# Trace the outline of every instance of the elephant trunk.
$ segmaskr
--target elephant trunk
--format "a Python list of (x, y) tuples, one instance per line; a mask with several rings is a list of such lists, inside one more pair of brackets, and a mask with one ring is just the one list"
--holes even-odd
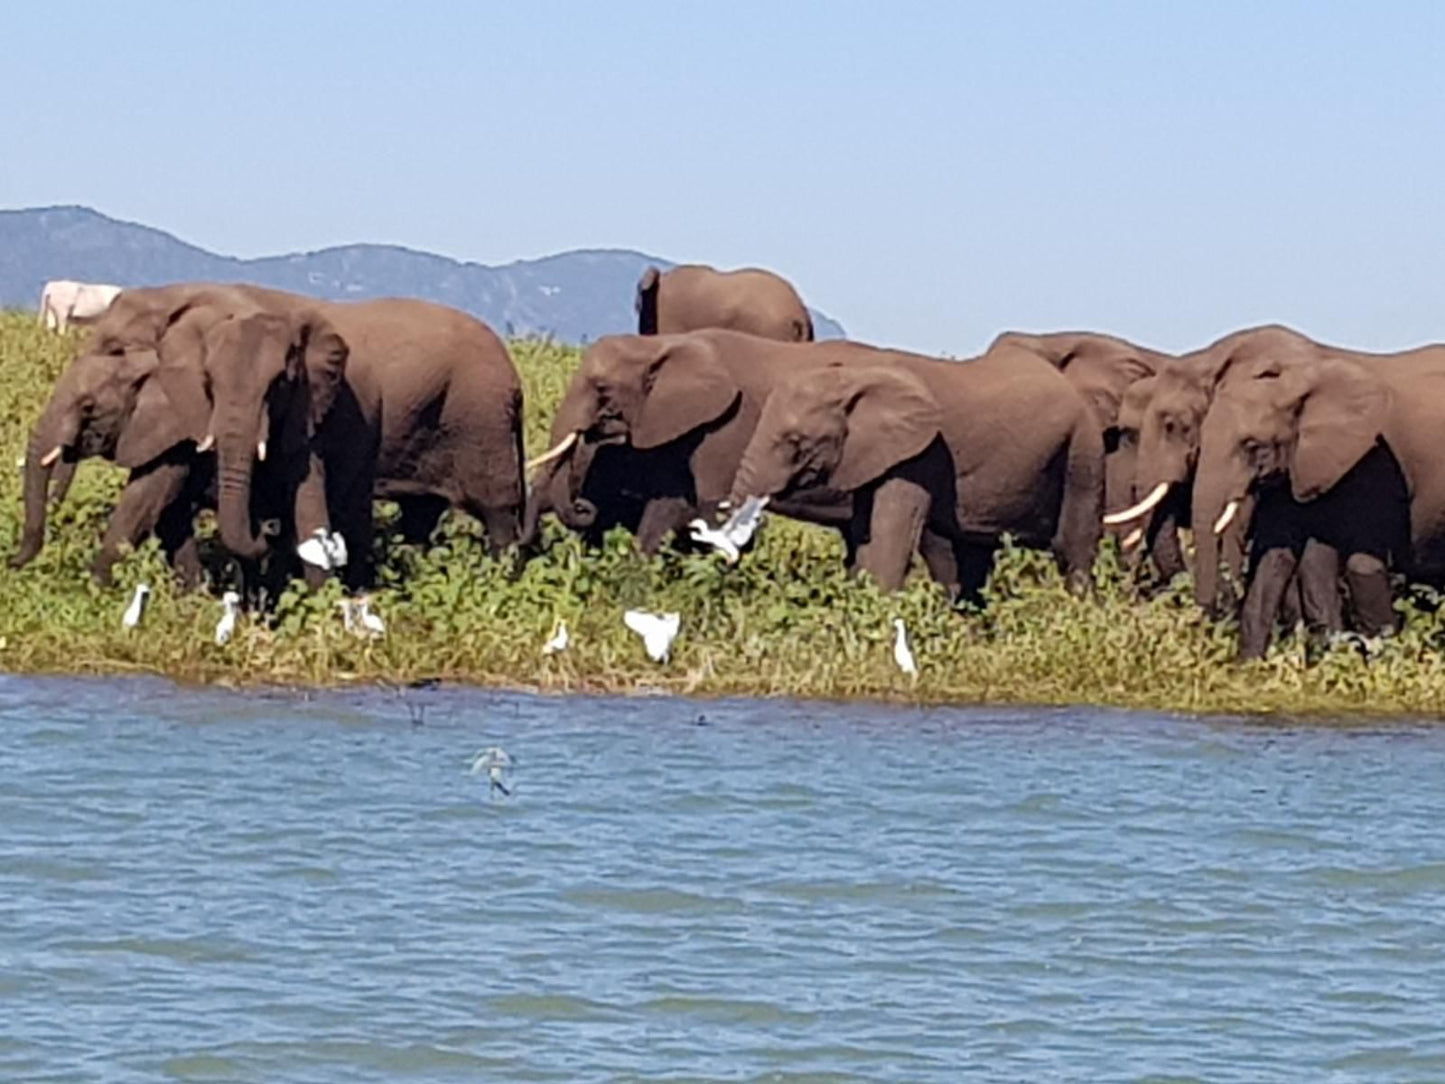
[(53, 400), (31, 434), (27, 449), (24, 471), (24, 522), (19, 547), (10, 562), (12, 567), (19, 568), (29, 563), (43, 549), (47, 514), (47, 506), (52, 477), (57, 461), (61, 463), (60, 496), (67, 492), (76, 464), (63, 462), (65, 450), (72, 449), (78, 436), (79, 420), (74, 411), (63, 408)]
[(1196, 480), (1191, 514), (1196, 548), (1195, 573), (1195, 593), (1198, 604), (1209, 613), (1217, 615), (1221, 610), (1220, 560), (1223, 556), (1232, 573), (1237, 575), (1242, 567), (1244, 542), (1247, 536), (1254, 500), (1249, 493), (1250, 478), (1222, 469), (1201, 470)]
[(249, 560), (257, 559), (267, 551), (267, 543), (252, 529), (251, 494), (254, 459), (260, 441), (242, 426), (227, 427), (227, 436), (217, 442), (217, 517), (220, 536), (224, 545), (237, 557)]

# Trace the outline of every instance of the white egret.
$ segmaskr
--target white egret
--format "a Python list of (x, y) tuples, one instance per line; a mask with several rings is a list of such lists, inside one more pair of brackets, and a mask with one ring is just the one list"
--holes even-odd
[(232, 590), (227, 590), (222, 597), (222, 615), (215, 628), (214, 638), (217, 645), (224, 645), (228, 643), (233, 635), (240, 612), (240, 597), (238, 593)]
[(132, 629), (138, 627), (144, 615), (151, 593), (151, 589), (148, 584), (142, 582), (138, 584), (131, 600), (122, 617), (122, 624), (124, 628)]
[(565, 651), (570, 646), (570, 636), (564, 619), (559, 619), (551, 637), (547, 640), (542, 649), (543, 655), (549, 655)]
[(348, 554), (344, 538), (339, 533), (329, 532), (324, 528), (317, 528), (312, 535), (297, 545), (297, 555), (307, 563), (327, 571), (342, 568), (347, 564)]
[(494, 793), (498, 791), (504, 796), (511, 797), (511, 791), (504, 781), (506, 774), (514, 766), (514, 761), (506, 751), (499, 747), (487, 747), (474, 754), (470, 764), (469, 773), (474, 775), (485, 773), (488, 777), (490, 785), (489, 792)]
[(680, 629), (680, 615), (674, 611), (660, 615), (638, 610), (628, 610), (623, 615), (626, 626), (642, 637), (647, 654), (656, 662), (665, 663), (670, 660), (670, 648)]
[(343, 614), (344, 626), (347, 632), (357, 635), (380, 636), (385, 635), (386, 629), (384, 620), (370, 609), (370, 596), (362, 595), (352, 599), (344, 599), (340, 604)]
[(749, 496), (720, 527), (714, 528), (701, 518), (690, 521), (690, 535), (696, 541), (709, 545), (723, 553), (728, 563), (737, 563), (741, 550), (751, 539), (760, 525), (763, 511), (770, 498)]
[(895, 618), (893, 622), (896, 632), (894, 647), (894, 659), (900, 670), (911, 677), (916, 677), (918, 673), (916, 662), (907, 640), (905, 625), (901, 618)]

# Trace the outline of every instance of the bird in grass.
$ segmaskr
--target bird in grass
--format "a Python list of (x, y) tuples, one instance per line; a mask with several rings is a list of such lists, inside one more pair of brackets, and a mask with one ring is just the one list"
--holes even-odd
[(551, 636), (543, 646), (542, 653), (547, 656), (565, 651), (570, 645), (570, 636), (564, 620), (559, 619)]
[(903, 620), (896, 617), (893, 621), (896, 632), (893, 652), (895, 661), (902, 672), (912, 677), (916, 677), (918, 673), (916, 662), (907, 640), (906, 630)]
[(317, 528), (312, 535), (297, 545), (297, 555), (307, 563), (327, 571), (344, 567), (348, 560), (348, 554), (344, 538), (338, 533), (329, 531), (324, 528)]
[(224, 645), (228, 643), (233, 635), (240, 612), (240, 597), (238, 593), (232, 590), (227, 590), (222, 597), (222, 615), (215, 628), (214, 638), (217, 645)]
[(344, 626), (347, 632), (357, 635), (382, 636), (387, 632), (384, 620), (370, 609), (369, 596), (362, 595), (352, 599), (343, 599), (340, 604), (343, 614)]
[(142, 582), (138, 584), (131, 600), (122, 617), (122, 624), (124, 628), (131, 629), (138, 627), (142, 619), (151, 594), (151, 589), (148, 584)]
[(680, 615), (674, 611), (660, 615), (638, 610), (628, 610), (623, 615), (626, 626), (642, 637), (647, 654), (656, 662), (665, 663), (670, 660), (670, 648), (680, 629)]
[(506, 774), (514, 766), (514, 761), (506, 751), (499, 747), (487, 747), (474, 754), (471, 761), (469, 770), (472, 775), (485, 773), (490, 781), (489, 793), (494, 794), (499, 791), (504, 797), (511, 797), (511, 791), (504, 781)]
[(740, 557), (741, 550), (752, 538), (761, 523), (763, 510), (770, 499), (766, 497), (749, 497), (719, 527), (713, 528), (703, 519), (697, 518), (690, 521), (690, 535), (693, 540), (709, 545), (723, 554), (728, 563), (736, 563)]

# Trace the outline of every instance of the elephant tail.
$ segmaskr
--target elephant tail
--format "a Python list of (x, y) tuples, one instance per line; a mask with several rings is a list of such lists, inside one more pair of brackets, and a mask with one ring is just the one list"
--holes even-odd
[(1065, 457), (1061, 504), (1053, 547), (1063, 572), (1072, 587), (1081, 588), (1087, 585), (1102, 535), (1102, 518), (1104, 503), (1104, 445), (1102, 432), (1090, 409), (1080, 411), (1068, 441)]

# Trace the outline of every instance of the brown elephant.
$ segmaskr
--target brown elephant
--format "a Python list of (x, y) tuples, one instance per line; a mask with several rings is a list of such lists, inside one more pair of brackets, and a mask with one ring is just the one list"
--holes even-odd
[[(747, 440), (779, 375), (791, 368), (820, 364), (831, 357), (868, 348), (842, 341), (813, 344), (782, 343), (730, 330), (714, 329), (685, 334), (603, 337), (587, 349), (552, 422), (552, 449), (538, 458), (523, 534), (528, 543), (535, 541), (540, 515), (552, 510), (572, 529), (595, 533), (619, 523), (633, 530), (642, 553), (655, 553), (670, 532), (679, 532), (694, 517), (712, 515), (727, 497)], [(800, 517), (844, 529), (852, 517), (847, 500), (825, 500), (792, 509)]]
[(679, 333), (707, 328), (727, 328), (783, 341), (813, 341), (814, 331), (811, 315), (794, 288), (786, 280), (769, 271), (751, 268), (723, 272), (705, 265), (681, 265), (665, 272), (650, 266), (638, 281), (636, 301), (639, 333), (645, 335)]
[[(163, 354), (173, 356), (183, 343), (202, 343), (215, 328), (232, 327), (233, 316), (258, 313), (254, 298), (238, 287), (189, 286), (128, 290), (100, 320), (86, 346), (61, 376), (30, 438), (25, 471), (25, 521), (19, 548), (11, 563), (18, 568), (33, 559), (43, 547), (47, 493), (53, 472), (58, 476), (56, 498), (61, 497), (80, 458), (101, 456), (131, 470), (91, 570), (100, 583), (109, 583), (112, 567), (126, 549), (154, 530), (187, 584), (197, 583), (200, 572), (189, 522), (196, 505), (213, 499), (214, 457), (198, 453), (195, 441), (182, 430), (178, 408), (158, 378)], [(324, 320), (311, 324), (301, 319), (281, 329), (282, 351), (300, 350), (314, 329), (318, 346), (322, 341)], [(266, 492), (278, 492), (283, 485), (274, 459)], [(315, 526), (327, 523), (322, 502)], [(281, 511), (274, 506), (263, 519)]]
[(860, 566), (889, 591), (901, 585), (919, 544), (934, 577), (976, 599), (1003, 534), (1011, 535), (1024, 546), (1053, 549), (1072, 587), (1086, 585), (1101, 533), (1104, 445), (1097, 418), (1078, 391), (1049, 364), (1022, 348), (1005, 345), (969, 362), (940, 361), (890, 350), (841, 357), (830, 364), (792, 371), (778, 382), (752, 435), (733, 485), (731, 499), (736, 505), (753, 496), (786, 501), (818, 491), (852, 496)]
[(1335, 350), (1312, 343), (1276, 341), (1272, 349), (1238, 354), (1220, 376), (1202, 425), (1194, 491), (1202, 598), (1214, 590), (1215, 536), (1233, 523), (1253, 543), (1241, 622), (1241, 656), (1258, 657), (1265, 652), (1289, 578), (1300, 568), (1308, 621), (1331, 632), (1344, 626), (1334, 585), (1341, 565), (1356, 616), (1364, 632), (1375, 635), (1394, 626), (1390, 568), (1437, 586), (1445, 582), (1445, 346), (1431, 346), (1390, 355), (1369, 355)]
[[(257, 506), (288, 503), (275, 492), (277, 477), (291, 493), (295, 539), (335, 526), (347, 541), (347, 581), (355, 587), (371, 581), (372, 495), (423, 504), (423, 522), (451, 503), (483, 519), (494, 549), (514, 542), (523, 506), (520, 382), (505, 347), (486, 326), (461, 312), (424, 302), (398, 299), (352, 303), (326, 303), (259, 287), (211, 287), (203, 284), (125, 292), (120, 311), (106, 316), (87, 349), (125, 374), (116, 361), (151, 350), (156, 360), (145, 381), (164, 396), (167, 425), (149, 440), (167, 449), (187, 444), (193, 453), (216, 447), (218, 521), (223, 543), (239, 556), (256, 557), (266, 546), (257, 529)], [(18, 559), (29, 559), (43, 530), (44, 480), (37, 472), (35, 487), (27, 476), (27, 533)], [(139, 528), (157, 519), (145, 492), (127, 489), (113, 519)], [(46, 417), (65, 417), (72, 408), (54, 396)], [(52, 436), (44, 418), (31, 445), (44, 445)], [(85, 452), (62, 441), (56, 444), (68, 458)], [(255, 481), (266, 490), (257, 502), (251, 476), (260, 469)], [(39, 470), (54, 462), (53, 453), (43, 454)]]
[[(1156, 373), (1174, 362), (1174, 357), (1110, 335), (1084, 332), (1028, 333), (1009, 331), (996, 336), (988, 350), (1008, 346), (1025, 349), (1056, 366), (1084, 396), (1099, 419), (1105, 446), (1105, 514), (1119, 512), (1134, 504), (1137, 467), (1137, 426)], [(1176, 530), (1164, 530), (1161, 522), (1151, 531), (1138, 530), (1130, 523), (1107, 529), (1131, 550), (1147, 537), (1148, 550), (1165, 581), (1184, 568)]]

